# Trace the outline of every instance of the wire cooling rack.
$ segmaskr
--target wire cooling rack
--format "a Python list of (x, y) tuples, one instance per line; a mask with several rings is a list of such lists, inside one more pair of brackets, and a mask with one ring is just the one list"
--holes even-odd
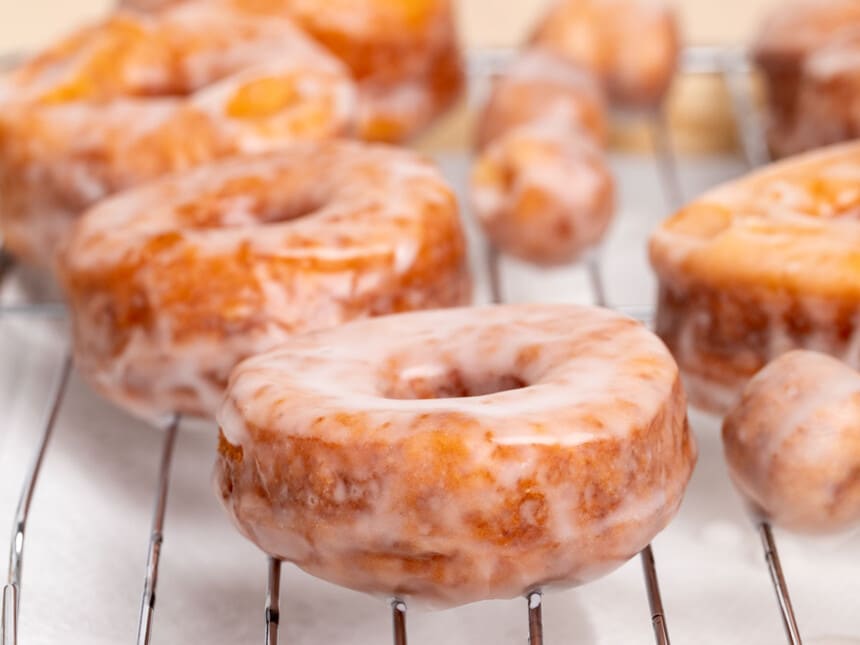
[[(0, 620), (0, 644), (19, 645), (18, 620), (25, 578), (23, 566), (31, 506), (38, 493), (41, 472), (69, 386), (72, 364), (70, 353), (65, 348), (64, 357), (46, 397), (44, 422), (40, 426), (34, 454), (21, 484), (19, 499), (13, 522), (7, 583), (3, 590)], [(721, 48), (689, 48), (683, 54), (682, 72), (721, 75), (730, 94), (740, 140), (747, 165), (753, 167), (767, 161), (767, 152), (758, 111), (750, 91), (749, 66), (742, 50)], [(184, 427), (179, 416), (173, 416), (164, 426), (152, 517), (144, 571), (136, 642), (140, 645), (150, 644), (156, 617), (156, 593), (161, 555), (165, 542), (165, 518), (168, 505), (173, 460), (177, 438)], [(677, 162), (662, 111), (637, 116), (646, 120), (652, 135), (654, 163), (667, 211), (676, 209), (683, 201)], [(801, 640), (771, 529), (761, 518), (752, 518), (761, 538), (767, 566), (771, 576), (788, 644), (799, 645)], [(663, 605), (654, 554), (650, 544), (640, 555), (643, 577), (655, 642), (661, 645), (670, 644), (669, 622)], [(266, 645), (279, 643), (282, 563), (269, 557), (265, 603), (260, 631)], [(0, 301), (0, 320), (65, 319), (65, 310), (59, 302), (17, 298), (14, 302)], [(470, 75), (476, 87), (493, 77), (510, 58), (511, 51), (476, 52), (470, 59)], [(534, 589), (524, 599), (530, 645), (543, 645), (543, 591)], [(482, 269), (487, 274), (491, 301), (502, 302), (506, 285), (503, 262), (496, 250), (489, 248)], [(595, 303), (608, 307), (602, 262), (598, 254), (585, 263), (584, 271)], [(390, 602), (393, 642), (397, 645), (407, 645), (407, 604), (403, 599), (393, 598)], [(652, 317), (650, 305), (615, 305), (620, 310), (649, 323)], [(17, 267), (4, 255), (0, 260), (0, 286)], [(82, 558), (99, 558), (99, 553), (87, 551), (78, 554)], [(45, 621), (50, 619), (50, 608), (44, 608)], [(28, 602), (39, 603), (40, 599), (27, 597)]]

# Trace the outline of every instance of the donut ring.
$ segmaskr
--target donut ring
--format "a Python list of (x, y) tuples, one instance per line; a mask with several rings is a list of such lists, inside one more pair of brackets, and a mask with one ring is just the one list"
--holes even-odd
[(637, 322), (610, 311), (566, 305), (514, 305), (398, 315), (346, 325), (338, 329), (296, 337), (273, 352), (249, 359), (235, 369), (218, 419), (222, 430), (215, 476), (222, 500), (241, 532), (267, 552), (297, 564), (309, 573), (353, 589), (452, 605), (484, 599), (512, 597), (539, 586), (579, 584), (609, 571), (637, 553), (667, 524), (676, 511), (695, 462), (695, 446), (686, 419), (685, 399), (674, 361), (658, 339)]
[(726, 418), (723, 427), (723, 438), (726, 457), (733, 480), (757, 510), (774, 522), (794, 530), (813, 532), (840, 530), (860, 522), (860, 374), (837, 360), (822, 354), (806, 351), (793, 351), (779, 357), (758, 373), (747, 386), (739, 403)]
[(537, 122), (553, 122), (560, 127), (589, 133), (601, 145), (606, 143), (608, 128), (605, 103), (601, 89), (591, 74), (548, 52), (533, 50), (521, 54), (494, 83), (491, 94), (479, 118), (477, 134), (477, 148), (482, 149), (505, 133), (516, 127)]
[(323, 11), (318, 0), (231, 0), (246, 9), (272, 14), (287, 13), (306, 31), (342, 61), (351, 71), (359, 87), (359, 136), (367, 140), (394, 142), (403, 141), (415, 135), (442, 113), (459, 97), (465, 83), (451, 0), (413, 0), (393, 2), (386, 0), (327, 0)]
[(119, 13), (99, 24), (79, 32), (30, 61), (0, 83), (0, 215), (5, 241), (12, 253), (35, 263), (50, 264), (59, 243), (67, 236), (73, 220), (89, 206), (115, 192), (172, 171), (182, 170), (216, 158), (277, 148), (298, 139), (330, 138), (352, 129), (355, 116), (354, 88), (347, 71), (286, 20), (254, 16), (194, 2), (153, 15)]
[(746, 382), (769, 361), (787, 350), (802, 348), (815, 349), (838, 357), (852, 366), (860, 366), (858, 331), (860, 308), (860, 144), (849, 143), (793, 158), (712, 190), (661, 224), (650, 240), (650, 258), (660, 283), (656, 330), (671, 349), (683, 370), (692, 403), (714, 411), (725, 411), (732, 405)]
[(768, 140), (774, 154), (781, 156), (797, 153), (815, 146), (815, 141), (808, 142), (795, 131), (803, 122), (814, 126), (813, 117), (806, 117), (804, 109), (799, 105), (802, 89), (806, 84), (805, 64), (810, 56), (833, 41), (844, 30), (860, 27), (860, 5), (853, 0), (795, 0), (789, 3), (783, 3), (764, 20), (754, 40), (752, 47), (753, 59), (763, 72), (767, 90), (768, 124)]
[(477, 160), (471, 178), (471, 197), (473, 210), (485, 233), (495, 246), (513, 256), (543, 266), (559, 265), (575, 261), (588, 249), (600, 241), (606, 232), (614, 214), (614, 181), (603, 154), (582, 130), (569, 131), (550, 122), (515, 128), (489, 145)]
[(436, 169), (411, 152), (345, 142), (297, 144), (283, 151), (211, 164), (119, 195), (100, 204), (81, 219), (60, 264), (72, 314), (77, 367), (101, 394), (135, 413), (149, 418), (172, 412), (208, 417), (215, 411), (231, 368), (245, 357), (269, 349), (292, 334), (335, 325), (357, 317), (467, 303), (470, 292), (465, 247), (454, 196)]
[[(466, 85), (451, 0), (413, 0), (393, 2), (386, 0), (327, 0), (324, 4), (317, 0), (211, 0), (265, 15), (287, 15), (297, 22), (304, 30), (346, 64), (358, 84), (359, 96), (358, 135), (368, 141), (402, 142), (416, 135), (450, 107), (460, 95)], [(121, 5), (138, 9), (149, 10), (176, 4), (184, 0), (122, 0)]]
[(860, 18), (853, 30), (842, 30), (827, 43), (808, 56), (803, 66), (798, 84), (795, 115), (791, 125), (785, 124), (771, 131), (771, 142), (775, 153), (780, 156), (789, 155), (824, 146), (858, 138), (860, 134), (860, 119), (856, 107), (860, 93), (860, 68), (857, 61), (860, 56)]
[(680, 37), (675, 14), (671, 7), (658, 0), (556, 0), (536, 27), (531, 38), (531, 44), (547, 49), (591, 71), (602, 80), (611, 100), (621, 105), (635, 107), (649, 107), (660, 102), (668, 90), (676, 70), (680, 49)]

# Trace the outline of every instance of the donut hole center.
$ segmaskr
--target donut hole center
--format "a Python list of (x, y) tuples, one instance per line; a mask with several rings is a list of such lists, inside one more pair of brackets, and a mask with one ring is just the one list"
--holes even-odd
[(386, 398), (403, 400), (460, 398), (475, 397), (520, 389), (528, 386), (527, 382), (516, 373), (468, 372), (453, 367), (429, 365), (409, 368), (402, 370), (385, 385), (384, 394)]
[(177, 208), (177, 215), (187, 228), (202, 229), (236, 228), (281, 223), (302, 218), (313, 214), (325, 206), (326, 201), (321, 194), (316, 194), (312, 191), (284, 189), (277, 192), (291, 195), (289, 199), (281, 199), (274, 195), (268, 180), (253, 176), (234, 178), (222, 184), (217, 191), (195, 201), (189, 201)]
[(245, 84), (237, 90), (227, 104), (226, 111), (229, 117), (243, 119), (262, 119), (269, 118), (299, 104), (303, 100), (294, 80), (289, 78), (268, 77), (255, 80)]

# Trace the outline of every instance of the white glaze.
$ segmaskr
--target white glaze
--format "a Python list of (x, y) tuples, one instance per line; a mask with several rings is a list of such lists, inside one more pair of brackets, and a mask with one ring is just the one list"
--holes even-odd
[(604, 97), (597, 79), (585, 69), (546, 51), (531, 49), (520, 53), (495, 82), (491, 94), (478, 119), (477, 146), (482, 148), (509, 131), (519, 126), (540, 124), (567, 131), (591, 135), (599, 145), (605, 142), (608, 129)]
[(728, 462), (733, 479), (759, 510), (775, 522), (797, 530), (814, 531), (840, 530), (860, 522), (860, 374), (830, 356), (807, 351), (794, 351), (780, 356), (756, 375), (745, 388), (742, 398), (725, 420), (723, 434)]
[[(276, 149), (296, 140), (330, 138), (353, 129), (356, 116), (356, 91), (346, 68), (316, 45), (287, 20), (235, 12), (203, 2), (191, 2), (154, 16), (120, 15), (90, 29), (76, 54), (49, 65), (38, 59), (8, 77), (0, 86), (1, 107), (0, 128), (8, 134), (0, 151), (0, 172), (15, 193), (2, 220), (14, 252), (46, 263), (53, 254), (57, 241), (66, 237), (72, 221), (85, 207), (116, 191), (217, 157)], [(118, 37), (111, 31), (128, 22), (146, 36), (114, 64), (116, 69), (154, 80), (148, 84), (124, 78), (124, 86), (107, 88), (107, 101), (91, 102), (86, 96), (74, 101), (41, 105), (46, 94), (91, 73), (86, 66)], [(291, 101), (271, 114), (245, 118), (227, 113), (234, 97), (241, 88), (274, 78), (292, 87)], [(159, 62), (176, 64), (176, 68), (140, 68), (136, 56), (145, 60), (149, 40), (160, 44)], [(160, 87), (169, 89), (178, 83), (186, 85), (187, 96), (132, 96), (142, 84), (150, 95)]]
[(534, 124), (515, 128), (489, 145), (477, 161), (471, 180), (471, 196), (473, 209), (488, 236), (501, 250), (532, 262), (545, 265), (562, 264), (576, 260), (585, 250), (598, 243), (607, 230), (614, 212), (614, 182), (603, 155), (581, 131), (571, 130), (552, 122), (540, 121)]
[[(651, 236), (650, 258), (665, 293), (671, 293), (676, 304), (663, 303), (658, 310), (658, 329), (671, 331), (667, 339), (684, 371), (699, 381), (712, 380), (719, 406), (704, 405), (722, 412), (750, 376), (769, 360), (786, 351), (802, 347), (835, 355), (855, 366), (860, 366), (860, 235), (860, 144), (850, 143), (795, 157), (709, 191), (663, 223)], [(718, 328), (735, 330), (736, 347), (711, 347), (706, 337), (713, 322)], [(714, 303), (708, 310), (676, 303), (705, 293)], [(740, 340), (744, 328), (755, 342)], [(719, 366), (709, 358), (715, 354), (721, 356)], [(753, 322), (743, 319), (745, 309)], [(723, 297), (726, 307), (715, 303)]]
[(626, 107), (643, 107), (657, 104), (664, 97), (674, 75), (679, 54), (679, 33), (674, 11), (668, 3), (657, 0), (556, 0), (539, 21), (531, 41), (536, 45), (549, 50), (587, 68), (602, 80), (613, 102)]
[[(243, 451), (241, 463), (221, 459), (217, 468), (225, 503), (242, 531), (263, 548), (333, 582), (375, 593), (395, 593), (443, 604), (457, 604), (485, 598), (514, 596), (541, 584), (575, 585), (613, 568), (638, 551), (667, 522), (676, 509), (695, 458), (674, 362), (659, 340), (638, 323), (609, 311), (562, 305), (521, 305), (390, 316), (293, 338), (277, 350), (245, 361), (235, 370), (218, 419), (226, 440)], [(583, 468), (559, 465), (607, 445), (619, 446)], [(462, 387), (477, 395), (448, 398), (391, 398)], [(475, 513), (484, 513), (498, 532), (474, 532)], [(312, 463), (314, 472), (291, 487), (293, 467)], [(525, 387), (495, 392), (506, 377), (517, 377)], [(429, 553), (442, 558), (440, 567), (419, 564)]]
[[(63, 258), (63, 272), (73, 310), (79, 367), (102, 392), (138, 413), (154, 416), (180, 407), (193, 414), (210, 414), (231, 368), (238, 360), (273, 346), (294, 332), (332, 326), (350, 318), (397, 309), (460, 304), (469, 296), (463, 243), (454, 196), (433, 166), (406, 150), (341, 142), (325, 144), (298, 144), (281, 152), (223, 162), (187, 172), (111, 198), (83, 216)], [(227, 273), (228, 284), (220, 285), (218, 276), (199, 276), (211, 283), (186, 285), (200, 301), (196, 314), (224, 329), (184, 335), (187, 315), (173, 293), (180, 276), (170, 275), (175, 261), (193, 275), (198, 264), (216, 260), (241, 278), (241, 292), (229, 293), (237, 288), (233, 274)], [(145, 305), (157, 315), (155, 326), (118, 327), (102, 313), (124, 304), (114, 301), (128, 285), (110, 282), (113, 273), (144, 257), (131, 278)], [(223, 195), (225, 187), (249, 180), (256, 182), (231, 200)], [(117, 354), (104, 346), (119, 334), (129, 335)], [(148, 250), (152, 242), (172, 235), (175, 242), (158, 251)], [(210, 221), (204, 228), (192, 224), (199, 208)], [(180, 389), (198, 403), (196, 410), (177, 395)], [(434, 256), (426, 246), (430, 230), (435, 237)], [(247, 271), (236, 264), (240, 249), (248, 264)], [(252, 327), (228, 332), (243, 320)], [(309, 211), (294, 212), (297, 204), (308, 204)], [(277, 220), (292, 215), (298, 219)]]

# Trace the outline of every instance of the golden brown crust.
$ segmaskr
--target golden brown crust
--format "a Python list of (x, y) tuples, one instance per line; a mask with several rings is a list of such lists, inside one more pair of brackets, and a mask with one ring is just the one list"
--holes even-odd
[(590, 72), (548, 52), (527, 50), (518, 56), (508, 68), (494, 82), (491, 93), (478, 118), (476, 138), (476, 147), (481, 150), (507, 132), (517, 127), (540, 121), (551, 121), (559, 126), (581, 131), (582, 135), (591, 135), (597, 144), (604, 145), (608, 137), (607, 109), (601, 88)]
[[(242, 533), (262, 548), (328, 580), (362, 591), (409, 596), (444, 605), (513, 596), (540, 585), (584, 583), (635, 555), (674, 515), (695, 460), (695, 446), (687, 424), (685, 399), (675, 366), (662, 346), (644, 328), (614, 314), (581, 308), (532, 305), (506, 308), (450, 311), (383, 318), (300, 339), (278, 351), (249, 360), (237, 368), (219, 418), (223, 433), (215, 471), (221, 499)], [(575, 383), (582, 377), (613, 384), (592, 389)], [(352, 349), (352, 332), (366, 341), (360, 355)], [(587, 378), (573, 362), (583, 359), (592, 367)], [(552, 316), (551, 327), (541, 326), (538, 316)], [(420, 379), (423, 374), (434, 374), (432, 386)], [(520, 383), (521, 389), (497, 391)]]
[(810, 532), (841, 530), (860, 522), (860, 390), (860, 375), (831, 357), (809, 351), (795, 351), (783, 355), (760, 371), (744, 390), (742, 398), (723, 423), (723, 439), (727, 462), (733, 479), (755, 510), (772, 521), (791, 529)]
[(674, 13), (669, 5), (653, 0), (557, 0), (539, 22), (531, 38), (533, 45), (550, 50), (593, 72), (603, 83), (612, 101), (626, 106), (647, 107), (657, 105), (665, 95), (675, 74), (680, 48), (680, 37)]
[(839, 301), (810, 298), (788, 293), (778, 295), (757, 293), (739, 285), (734, 288), (712, 288), (702, 285), (688, 288), (678, 288), (663, 282), (659, 291), (656, 325), (656, 331), (682, 365), (690, 400), (699, 408), (717, 413), (726, 411), (747, 381), (778, 353), (795, 347), (814, 347), (840, 357), (855, 359), (855, 345), (857, 341), (860, 304), (852, 300)]
[(331, 325), (354, 318), (414, 309), (450, 306), (467, 302), (470, 294), (465, 248), (455, 198), (434, 168), (409, 152), (345, 143), (300, 146), (272, 155), (234, 160), (169, 179), (118, 197), (83, 216), (62, 262), (62, 275), (73, 313), (78, 367), (110, 398), (147, 415), (173, 411), (197, 415), (211, 414), (234, 363), (294, 333)]
[(599, 242), (607, 231), (615, 210), (615, 183), (603, 153), (581, 132), (538, 122), (538, 126), (525, 126), (511, 130), (490, 144), (476, 160), (471, 177), (471, 194), (473, 209), (485, 233), (497, 248), (508, 254), (542, 266), (557, 266), (575, 261)]
[[(447, 603), (481, 579), (488, 559), (493, 561), (490, 584), (509, 597), (526, 590), (509, 588), (512, 582), (532, 576), (530, 586), (585, 583), (636, 555), (647, 544), (640, 539), (641, 524), (635, 521), (609, 521), (594, 543), (577, 543), (575, 553), (565, 553), (570, 546), (553, 534), (548, 506), (561, 490), (570, 501), (564, 511), (585, 524), (599, 525), (619, 511), (627, 500), (657, 490), (678, 501), (686, 478), (675, 479), (675, 474), (689, 473), (694, 451), (683, 410), (674, 403), (683, 395), (678, 381), (673, 399), (648, 426), (635, 429), (623, 440), (606, 438), (573, 451), (556, 446), (496, 446), (488, 439), (485, 446), (472, 448), (460, 436), (464, 419), (450, 418), (450, 431), (429, 433), (416, 428), (414, 437), (396, 443), (334, 444), (315, 439), (278, 438), (262, 429), (252, 428), (256, 467), (242, 467), (242, 450), (221, 437), (215, 470), (220, 497), (247, 538), (267, 544), (255, 526), (261, 523), (276, 527), (286, 520), (278, 509), (288, 507), (302, 518), (304, 538), (313, 542), (316, 525), (326, 524), (327, 530), (348, 532), (371, 507), (381, 490), (400, 491), (393, 503), (402, 510), (402, 531), (415, 534), (416, 540), (400, 539), (393, 550), (389, 545), (352, 551), (341, 563), (326, 562), (325, 569), (342, 568), (351, 578), (375, 580), (379, 586), (361, 586), (365, 592), (427, 597), (436, 603)], [(462, 509), (462, 539), (474, 546), (449, 552), (425, 550), (419, 535), (450, 531), (439, 514), (440, 500)], [(662, 508), (652, 520), (664, 527), (677, 510), (677, 502)], [(516, 466), (520, 474), (515, 483), (507, 482), (500, 473)], [(312, 574), (323, 564), (312, 559), (301, 565)], [(582, 569), (572, 581), (559, 572)], [(651, 454), (673, 454), (669, 461), (651, 459)], [(401, 576), (410, 582), (386, 586), (387, 582)], [(478, 459), (475, 450), (488, 453), (487, 459)], [(332, 581), (352, 586), (345, 579)], [(450, 598), (440, 596), (447, 587)], [(259, 473), (272, 473), (262, 480)]]
[[(652, 236), (650, 246), (651, 262), (661, 283), (656, 325), (684, 371), (697, 385), (690, 392), (693, 403), (724, 411), (738, 394), (744, 382), (773, 358), (790, 349), (813, 348), (838, 356), (852, 364), (860, 364), (857, 324), (860, 319), (860, 227), (856, 223), (860, 194), (856, 187), (860, 171), (860, 144), (846, 144), (779, 163), (710, 191), (665, 221)], [(703, 385), (711, 382), (714, 392), (707, 393)]]
[(120, 12), (57, 43), (0, 81), (0, 184), (4, 198), (0, 203), (0, 219), (8, 248), (18, 256), (43, 265), (51, 264), (58, 246), (67, 238), (73, 220), (86, 208), (116, 192), (160, 176), (228, 156), (277, 148), (297, 140), (331, 138), (351, 131), (356, 123), (355, 89), (346, 69), (285, 19), (256, 16), (197, 1), (153, 15)]
[[(395, 2), (379, 0), (208, 0), (214, 4), (220, 2), (252, 13), (289, 17), (348, 66), (358, 84), (360, 97), (357, 133), (365, 141), (402, 142), (417, 135), (448, 109), (459, 97), (465, 87), (465, 77), (451, 0), (402, 0)], [(124, 0), (123, 5), (148, 10), (179, 4), (182, 0)]]
[(810, 79), (803, 70), (810, 56), (837, 38), (840, 32), (860, 27), (860, 5), (853, 0), (796, 0), (781, 5), (764, 20), (752, 46), (752, 56), (764, 75), (768, 98), (768, 141), (775, 156), (782, 157), (845, 139), (818, 140), (807, 134), (798, 133), (798, 129), (808, 125), (815, 127), (816, 117), (801, 105), (801, 94), (814, 90), (809, 85)]

